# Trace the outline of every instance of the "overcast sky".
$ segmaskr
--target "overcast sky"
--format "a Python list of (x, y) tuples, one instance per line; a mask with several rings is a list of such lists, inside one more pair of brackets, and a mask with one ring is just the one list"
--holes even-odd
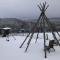
[(47, 9), (46, 14), (48, 17), (60, 17), (60, 0), (0, 0), (0, 18), (14, 18), (27, 19), (32, 19), (33, 18), (34, 19), (39, 17), (40, 12), (38, 7), (37, 6), (38, 4), (43, 2), (46, 1), (47, 3), (48, 5), (49, 3), (49, 8)]

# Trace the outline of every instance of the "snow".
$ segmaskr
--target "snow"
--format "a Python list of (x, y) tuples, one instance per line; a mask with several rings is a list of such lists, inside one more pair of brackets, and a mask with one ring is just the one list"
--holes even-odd
[[(9, 39), (11, 41), (8, 41), (10, 42), (6, 41), (6, 37), (2, 38), (4, 37), (0, 37), (0, 60), (56, 60), (58, 59), (59, 60), (60, 58), (60, 47), (58, 46), (53, 47), (55, 48), (55, 53), (54, 51), (52, 52), (53, 51), (49, 52), (51, 53), (47, 52), (47, 58), (45, 59), (44, 56), (44, 52), (43, 48), (44, 50), (44, 45), (43, 34), (41, 33), (40, 32), (39, 37), (36, 44), (35, 42), (36, 38), (36, 34), (38, 33), (35, 33), (33, 37), (29, 47), (27, 51), (28, 52), (24, 52), (27, 45), (27, 42), (29, 38), (27, 40), (23, 46), (22, 48), (19, 48), (21, 44), (25, 38), (27, 34), (15, 34), (17, 35), (13, 34), (16, 36), (12, 37), (14, 36), (10, 35)], [(50, 33), (45, 33), (49, 35), (48, 36), (49, 40), (46, 40), (47, 44), (46, 42), (47, 45), (49, 41), (51, 39), (53, 39), (52, 34)], [(56, 33), (57, 38), (60, 39), (58, 35)], [(17, 39), (15, 41), (14, 37)]]

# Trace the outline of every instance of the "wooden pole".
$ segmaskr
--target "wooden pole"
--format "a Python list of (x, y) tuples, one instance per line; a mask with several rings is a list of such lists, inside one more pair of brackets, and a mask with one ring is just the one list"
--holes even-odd
[(45, 34), (45, 20), (44, 22), (45, 18), (45, 12), (42, 17), (43, 17), (43, 31), (44, 43), (44, 48), (45, 58), (47, 58), (46, 53), (46, 45)]
[(29, 33), (23, 42), (19, 48), (21, 48), (29, 36), (31, 34)]
[(44, 38), (44, 46), (45, 58), (47, 57), (46, 54), (46, 45), (45, 36), (45, 32), (43, 32)]

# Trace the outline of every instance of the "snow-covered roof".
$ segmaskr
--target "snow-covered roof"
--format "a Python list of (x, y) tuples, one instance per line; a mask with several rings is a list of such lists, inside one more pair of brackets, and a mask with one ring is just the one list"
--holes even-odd
[(4, 27), (6, 28), (1, 28), (7, 30), (8, 29), (12, 29), (8, 27)]

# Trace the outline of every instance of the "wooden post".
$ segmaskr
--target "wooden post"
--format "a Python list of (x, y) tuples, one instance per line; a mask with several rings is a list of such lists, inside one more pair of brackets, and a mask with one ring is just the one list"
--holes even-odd
[(44, 43), (44, 48), (45, 58), (47, 58), (46, 53), (46, 44), (45, 33), (45, 21), (44, 20), (45, 20), (44, 16), (45, 18), (45, 13), (43, 13), (42, 18), (43, 16), (43, 31)]
[(46, 46), (45, 35), (45, 31), (43, 32), (44, 40), (44, 46), (45, 58), (47, 57), (46, 54)]

